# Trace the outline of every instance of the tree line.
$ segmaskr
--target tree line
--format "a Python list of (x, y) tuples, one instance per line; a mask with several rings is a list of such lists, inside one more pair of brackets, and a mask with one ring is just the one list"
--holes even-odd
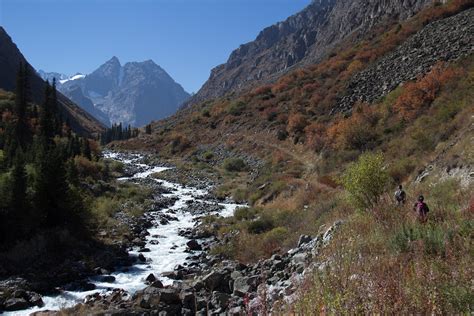
[(101, 145), (104, 145), (109, 143), (113, 141), (127, 140), (128, 139), (136, 137), (139, 135), (139, 131), (137, 128), (133, 128), (129, 125), (125, 127), (123, 127), (122, 123), (116, 123), (112, 124), (111, 128), (107, 128), (103, 133), (101, 133), (100, 139)]

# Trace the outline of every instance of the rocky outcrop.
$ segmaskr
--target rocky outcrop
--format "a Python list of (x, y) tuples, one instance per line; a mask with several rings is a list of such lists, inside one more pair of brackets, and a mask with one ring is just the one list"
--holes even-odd
[(314, 0), (308, 7), (284, 21), (263, 30), (253, 42), (242, 45), (231, 54), (227, 62), (213, 69), (209, 79), (188, 104), (194, 103), (207, 99), (221, 96), (228, 92), (241, 90), (249, 87), (257, 82), (263, 82), (270, 81), (291, 69), (319, 61), (331, 51), (337, 44), (351, 36), (355, 41), (375, 26), (387, 20), (403, 20), (413, 15), (425, 6), (433, 2), (430, 0), (396, 0), (392, 1), (378, 0), (373, 1), (357, 0)]
[(372, 65), (354, 76), (349, 83), (346, 96), (342, 97), (334, 111), (345, 111), (350, 110), (353, 104), (358, 101), (370, 103), (384, 96), (404, 82), (415, 79), (419, 76), (427, 73), (438, 61), (452, 61), (464, 56), (474, 53), (474, 9), (469, 9), (454, 16), (441, 20), (433, 22), (411, 37), (394, 51), (383, 57)]
[(0, 314), (2, 310), (9, 311), (15, 311), (24, 309), (35, 306), (42, 307), (44, 303), (41, 295), (35, 292), (30, 291), (29, 285), (27, 281), (21, 278), (11, 278), (11, 279), (0, 281)]

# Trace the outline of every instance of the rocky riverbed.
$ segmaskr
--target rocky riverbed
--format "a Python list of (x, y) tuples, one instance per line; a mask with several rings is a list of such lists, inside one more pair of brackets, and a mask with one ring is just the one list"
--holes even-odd
[(200, 226), (200, 219), (206, 215), (231, 216), (236, 208), (246, 206), (216, 199), (208, 191), (212, 185), (200, 179), (196, 187), (160, 179), (152, 175), (166, 170), (168, 174), (181, 171), (165, 166), (148, 165), (143, 162), (150, 161), (141, 155), (106, 153), (107, 158), (120, 160), (125, 164), (127, 176), (118, 180), (136, 182), (151, 187), (154, 192), (154, 203), (151, 210), (138, 219), (133, 220), (121, 213), (115, 215), (132, 227), (133, 234), (126, 246), (126, 255), (121, 257), (117, 266), (106, 265), (95, 268), (93, 272), (57, 289), (56, 294), (42, 296), (35, 292), (25, 291), (9, 291), (9, 297), (0, 302), (12, 315), (22, 315), (32, 313), (39, 315), (57, 315), (60, 308), (64, 314), (90, 314), (95, 313), (145, 315), (224, 315), (263, 314), (292, 303), (305, 276), (318, 266), (313, 259), (321, 248), (330, 240), (332, 232), (340, 225), (339, 221), (318, 236), (301, 236), (297, 247), (282, 255), (276, 255), (252, 265), (247, 265), (212, 254), (211, 248), (224, 244), (231, 235), (221, 239), (211, 231)]

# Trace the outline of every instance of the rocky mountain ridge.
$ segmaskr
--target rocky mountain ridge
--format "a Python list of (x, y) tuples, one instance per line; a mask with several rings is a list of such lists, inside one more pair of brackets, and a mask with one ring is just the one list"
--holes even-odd
[[(43, 102), (45, 82), (36, 72), (23, 55), (7, 33), (4, 28), (0, 27), (0, 88), (9, 91), (14, 91), (16, 84), (16, 77), (18, 68), (21, 62), (27, 64), (30, 72), (30, 84), (32, 101), (39, 104)], [(74, 130), (83, 134), (96, 134), (101, 132), (104, 128), (103, 124), (101, 123), (86, 111), (78, 106), (62, 94), (58, 93), (58, 100), (60, 108), (64, 115), (69, 121)]]
[(187, 103), (192, 104), (204, 100), (221, 96), (229, 92), (243, 90), (258, 82), (263, 83), (274, 79), (290, 70), (319, 61), (324, 57), (336, 46), (350, 37), (355, 41), (360, 40), (368, 31), (387, 20), (405, 20), (433, 2), (429, 0), (407, 0), (385, 1), (380, 0), (368, 2), (361, 0), (348, 1), (336, 0), (315, 0), (308, 7), (284, 21), (264, 29), (253, 42), (242, 45), (231, 54), (227, 62), (213, 69), (209, 79), (192, 99)]
[(140, 62), (129, 62), (122, 66), (118, 58), (114, 56), (89, 75), (75, 76), (59, 81), (58, 89), (100, 120), (105, 124), (117, 123), (130, 124), (134, 126), (143, 126), (152, 120), (164, 118), (174, 113), (183, 102), (188, 98), (189, 94), (160, 67), (151, 60)]

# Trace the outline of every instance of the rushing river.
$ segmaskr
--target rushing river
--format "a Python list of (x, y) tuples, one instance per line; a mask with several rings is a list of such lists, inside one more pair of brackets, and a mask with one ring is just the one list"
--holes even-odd
[[(97, 287), (93, 291), (76, 292), (65, 291), (57, 296), (44, 296), (43, 300), (45, 304), (41, 309), (37, 307), (25, 310), (7, 313), (4, 315), (27, 315), (33, 312), (43, 310), (56, 310), (73, 306), (83, 301), (86, 296), (98, 292), (105, 293), (114, 288), (120, 288), (125, 290), (131, 295), (135, 292), (145, 287), (145, 279), (151, 272), (164, 284), (171, 284), (172, 280), (162, 277), (161, 273), (173, 270), (176, 265), (184, 263), (189, 255), (185, 250), (188, 239), (179, 235), (180, 230), (193, 227), (198, 219), (185, 210), (186, 202), (190, 200), (195, 200), (205, 203), (207, 202), (202, 198), (208, 194), (206, 190), (183, 186), (179, 184), (152, 178), (151, 175), (171, 168), (152, 166), (142, 163), (143, 157), (137, 154), (133, 155), (124, 155), (108, 152), (104, 156), (110, 159), (118, 160), (127, 165), (135, 165), (141, 170), (132, 176), (118, 179), (120, 181), (131, 181), (142, 178), (150, 178), (159, 183), (164, 187), (170, 190), (170, 194), (162, 194), (166, 197), (177, 198), (173, 206), (151, 213), (156, 219), (154, 226), (149, 229), (145, 247), (151, 250), (145, 254), (148, 262), (142, 263), (138, 262), (133, 266), (120, 269), (110, 274), (115, 277), (115, 282), (100, 282), (101, 277), (94, 277), (88, 280)], [(224, 208), (218, 214), (224, 217), (231, 216), (236, 208), (243, 205), (228, 203), (219, 203)], [(158, 215), (166, 212), (179, 219), (175, 221), (170, 221), (165, 225), (159, 225)], [(138, 255), (138, 248), (130, 250), (130, 255)], [(158, 239), (158, 243), (151, 241)]]

